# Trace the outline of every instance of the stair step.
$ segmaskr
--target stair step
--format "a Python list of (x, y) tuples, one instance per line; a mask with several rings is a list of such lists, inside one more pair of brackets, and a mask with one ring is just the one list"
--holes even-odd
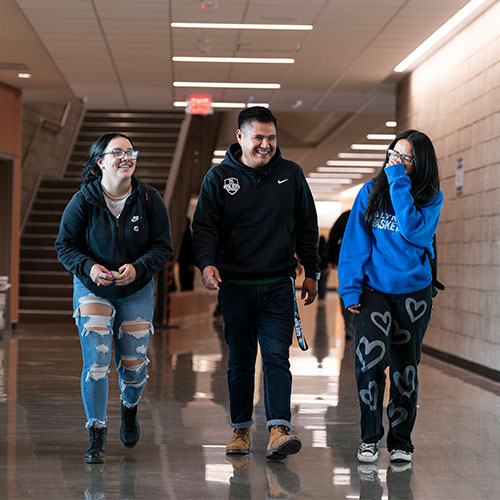
[(50, 323), (74, 324), (74, 321), (72, 317), (73, 311), (71, 310), (62, 310), (50, 309), (44, 310), (22, 308), (18, 310), (19, 320), (22, 323), (34, 323), (38, 322), (42, 323), (52, 322)]
[(59, 271), (64, 268), (60, 262), (55, 258), (20, 258), (20, 265), (22, 269), (27, 271), (29, 270), (36, 271), (36, 270), (52, 272)]
[(33, 296), (29, 297), (19, 297), (19, 309), (36, 310), (58, 310), (63, 311), (67, 308), (69, 313), (72, 314), (72, 305), (73, 303), (72, 294), (68, 294), (68, 296), (64, 297)]
[(66, 206), (69, 200), (68, 201), (64, 200), (47, 199), (43, 199), (37, 198), (34, 202), (32, 206), (32, 210), (38, 211), (39, 210), (56, 210), (62, 212)]
[(41, 258), (44, 259), (57, 259), (57, 254), (56, 249), (52, 246), (36, 246), (22, 245), (20, 251), (20, 258), (23, 259)]
[(72, 297), (73, 285), (71, 284), (37, 283), (39, 284), (22, 284), (20, 287), (20, 297), (24, 298), (41, 296), (50, 297)]
[(34, 284), (32, 285), (50, 283), (55, 285), (57, 284), (68, 285), (72, 286), (73, 280), (72, 276), (62, 267), (63, 271), (58, 270), (54, 271), (26, 270), (20, 270), (20, 285), (23, 286), (27, 284)]

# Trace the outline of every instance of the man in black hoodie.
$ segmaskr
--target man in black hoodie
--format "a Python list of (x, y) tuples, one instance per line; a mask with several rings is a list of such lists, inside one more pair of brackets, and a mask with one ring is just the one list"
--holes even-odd
[(251, 107), (241, 111), (238, 117), (237, 142), (229, 147), (222, 163), (214, 167), (207, 173), (203, 182), (193, 222), (193, 239), (197, 267), (201, 269), (203, 282), (206, 288), (219, 291), (219, 301), (224, 319), (226, 340), (229, 346), (228, 379), (230, 399), (231, 425), (234, 429), (233, 440), (225, 447), (228, 455), (248, 454), (251, 446), (250, 427), (253, 423), (254, 372), (258, 341), (263, 363), (266, 418), (270, 436), (266, 457), (272, 460), (280, 460), (300, 450), (301, 443), (297, 435), (290, 435), (291, 425), (290, 399), (292, 379), (289, 367), (289, 348), (292, 342), (294, 323), (294, 283), (297, 254), (305, 270), (301, 297), (306, 305), (311, 304), (315, 298), (319, 276), (317, 247), (318, 235), (316, 210), (311, 193), (300, 166), (281, 157), (276, 138), (276, 118), (265, 107)]

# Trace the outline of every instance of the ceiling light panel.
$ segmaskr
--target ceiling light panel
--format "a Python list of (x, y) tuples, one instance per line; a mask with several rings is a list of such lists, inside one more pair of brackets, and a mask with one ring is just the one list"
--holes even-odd
[(206, 63), (242, 63), (265, 64), (292, 64), (295, 62), (293, 58), (261, 58), (239, 57), (202, 57), (180, 56), (175, 56), (171, 58), (175, 62), (183, 62)]
[(346, 159), (381, 159), (381, 160), (385, 159), (385, 154), (369, 153), (340, 153), (337, 155), (339, 158)]
[(317, 170), (319, 172), (323, 172), (352, 173), (363, 173), (367, 174), (376, 172), (374, 167), (318, 167)]
[(170, 27), (174, 28), (208, 29), (226, 29), (249, 30), (274, 30), (284, 31), (309, 31), (313, 29), (313, 25), (297, 25), (275, 24), (261, 24), (239, 23), (202, 23), (180, 22), (172, 22)]

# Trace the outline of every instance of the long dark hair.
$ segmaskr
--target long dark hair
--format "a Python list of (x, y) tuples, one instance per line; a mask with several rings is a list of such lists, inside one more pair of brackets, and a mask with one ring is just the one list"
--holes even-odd
[[(402, 139), (408, 140), (411, 144), (413, 152), (414, 164), (414, 170), (410, 177), (411, 187), (410, 191), (414, 199), (415, 204), (417, 208), (421, 207), (431, 201), (439, 192), (440, 187), (439, 174), (436, 154), (432, 143), (427, 135), (417, 130), (409, 129), (401, 133), (393, 140), (388, 149), (393, 149), (397, 142)], [(389, 187), (388, 181), (383, 167), (380, 172), (373, 180), (373, 185), (368, 200), (364, 216), (367, 224), (371, 227), (376, 212), (388, 211), (392, 205), (390, 198)], [(387, 152), (384, 164), (385, 167), (390, 157)]]
[(90, 183), (97, 179), (102, 177), (102, 172), (96, 161), (100, 158), (110, 142), (117, 137), (122, 137), (128, 140), (134, 148), (131, 138), (121, 133), (113, 132), (103, 135), (92, 144), (89, 148), (88, 157), (87, 161), (84, 165), (82, 173), (82, 180), (84, 184)]

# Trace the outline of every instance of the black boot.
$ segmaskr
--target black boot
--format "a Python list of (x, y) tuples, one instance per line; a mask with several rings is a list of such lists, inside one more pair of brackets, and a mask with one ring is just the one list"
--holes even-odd
[(105, 455), (106, 451), (106, 447), (107, 429), (105, 428), (89, 427), (89, 448), (85, 454), (84, 458), (84, 462), (91, 463), (100, 463), (104, 462)]
[(132, 447), (136, 445), (138, 441), (140, 436), (140, 432), (139, 423), (137, 417), (137, 405), (131, 408), (126, 407), (122, 401), (121, 406), (121, 412), (122, 422), (120, 430), (120, 440), (123, 446), (128, 447)]

